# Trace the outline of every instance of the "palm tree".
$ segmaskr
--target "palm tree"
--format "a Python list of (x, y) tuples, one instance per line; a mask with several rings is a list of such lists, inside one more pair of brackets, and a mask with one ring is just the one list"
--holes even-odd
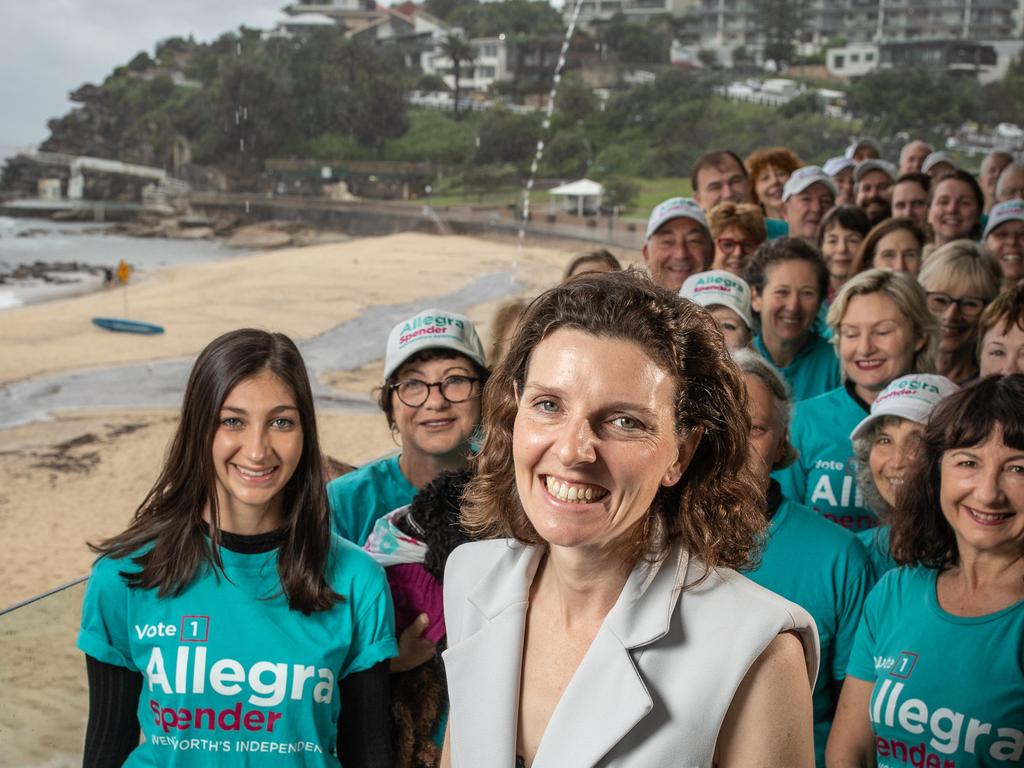
[(456, 120), (459, 116), (460, 82), (463, 63), (472, 64), (474, 60), (473, 48), (465, 38), (456, 33), (449, 33), (441, 44), (441, 51), (452, 63), (452, 71), (454, 79), (454, 115)]

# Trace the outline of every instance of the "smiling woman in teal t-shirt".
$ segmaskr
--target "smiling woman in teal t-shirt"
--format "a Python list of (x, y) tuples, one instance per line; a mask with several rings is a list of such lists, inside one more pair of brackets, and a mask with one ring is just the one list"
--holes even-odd
[(245, 328), (218, 337), (199, 356), (188, 381), (179, 425), (162, 472), (126, 531), (94, 547), (103, 556), (95, 563), (86, 594), (77, 646), (86, 654), (91, 693), (84, 764), (142, 766), (283, 765), (364, 767), (392, 765), (387, 659), (397, 654), (390, 597), (383, 570), (358, 548), (332, 535), (323, 485), (312, 395), (301, 355), (288, 337)]
[(916, 480), (898, 495), (891, 531), (892, 552), (900, 567), (887, 573), (869, 596), (855, 642), (826, 754), (830, 768), (849, 768), (866, 765), (952, 768), (1018, 766), (1024, 761), (1024, 410), (1024, 375), (992, 376), (948, 396), (932, 412), (919, 453), (909, 473)]

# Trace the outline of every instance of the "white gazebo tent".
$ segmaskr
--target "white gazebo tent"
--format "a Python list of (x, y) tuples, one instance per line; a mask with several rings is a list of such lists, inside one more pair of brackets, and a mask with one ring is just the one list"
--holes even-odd
[(595, 212), (599, 210), (604, 190), (601, 184), (585, 178), (550, 189), (549, 195), (565, 197), (565, 208), (570, 211), (574, 211), (577, 215), (582, 216), (587, 212)]

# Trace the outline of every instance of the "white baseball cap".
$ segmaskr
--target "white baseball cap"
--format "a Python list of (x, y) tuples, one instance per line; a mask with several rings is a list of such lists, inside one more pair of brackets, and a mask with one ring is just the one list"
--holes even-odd
[(843, 156), (837, 156), (828, 159), (823, 166), (823, 170), (826, 175), (833, 177), (847, 169), (855, 168), (857, 164), (853, 160)]
[(786, 201), (793, 196), (802, 192), (815, 183), (823, 183), (832, 192), (833, 196), (838, 196), (837, 188), (829, 175), (824, 172), (819, 166), (809, 165), (797, 169), (790, 176), (783, 188), (782, 200)]
[(462, 354), (482, 367), (486, 367), (484, 350), (472, 321), (464, 315), (432, 307), (396, 324), (389, 334), (386, 347), (384, 374), (385, 380), (410, 357), (419, 352), (428, 349), (449, 349)]
[(887, 161), (878, 159), (869, 159), (857, 164), (854, 174), (855, 181), (859, 181), (865, 174), (873, 170), (880, 170), (889, 177), (891, 181), (896, 181), (898, 174), (896, 167), (891, 163)]
[(859, 423), (850, 435), (851, 440), (856, 440), (865, 435), (870, 425), (878, 419), (889, 416), (895, 416), (910, 420), (920, 424), (925, 424), (933, 408), (943, 399), (957, 390), (958, 386), (944, 376), (933, 374), (909, 374), (894, 380), (880, 393), (872, 404), (870, 414)]
[(745, 280), (729, 272), (722, 270), (710, 270), (689, 276), (684, 282), (679, 293), (681, 297), (692, 301), (703, 307), (718, 305), (733, 310), (751, 330), (753, 326), (751, 309), (751, 290)]
[(697, 203), (692, 198), (678, 197), (672, 197), (658, 204), (652, 211), (649, 218), (645, 236), (645, 242), (650, 239), (659, 228), (667, 222), (676, 218), (688, 218), (698, 223), (706, 229), (710, 238), (710, 232), (705, 215)]
[(1015, 199), (998, 203), (991, 208), (983, 235), (983, 240), (998, 227), (1003, 224), (1010, 221), (1024, 221), (1024, 200), (1019, 199)]
[(950, 155), (941, 151), (935, 151), (926, 156), (922, 164), (921, 169), (922, 173), (927, 173), (936, 165), (942, 163), (946, 163), (956, 168), (956, 164)]

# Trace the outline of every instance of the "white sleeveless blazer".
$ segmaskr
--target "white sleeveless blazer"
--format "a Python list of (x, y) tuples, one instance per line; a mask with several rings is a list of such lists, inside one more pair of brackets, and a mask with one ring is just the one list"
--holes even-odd
[[(818, 641), (814, 623), (808, 612), (729, 569), (714, 570), (699, 586), (681, 589), (699, 580), (704, 566), (677, 545), (658, 565), (640, 564), (635, 568), (554, 710), (533, 763), (534, 768), (679, 768), (711, 766), (720, 727), (735, 693), (750, 666), (781, 631), (796, 631), (803, 643), (811, 689), (818, 669)], [(444, 585), (444, 606), (449, 648), (444, 653), (450, 702), (449, 725), (453, 768), (513, 768), (524, 633), (529, 590), (543, 550), (505, 539), (460, 545), (447, 560)]]

